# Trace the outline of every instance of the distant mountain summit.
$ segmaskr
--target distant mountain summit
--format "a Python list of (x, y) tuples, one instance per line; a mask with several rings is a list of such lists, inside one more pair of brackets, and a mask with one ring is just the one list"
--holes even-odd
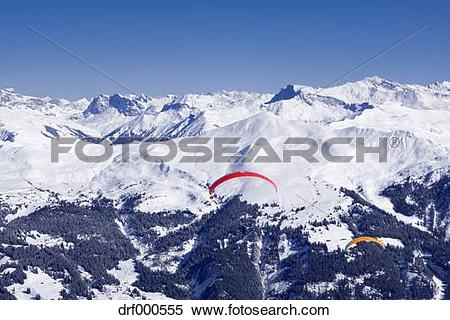
[(118, 94), (115, 94), (110, 96), (102, 95), (95, 97), (89, 105), (82, 113), (86, 116), (99, 114), (111, 108), (124, 115), (129, 116), (136, 116), (142, 113), (146, 108), (151, 98), (143, 95), (136, 97), (128, 97), (122, 96)]

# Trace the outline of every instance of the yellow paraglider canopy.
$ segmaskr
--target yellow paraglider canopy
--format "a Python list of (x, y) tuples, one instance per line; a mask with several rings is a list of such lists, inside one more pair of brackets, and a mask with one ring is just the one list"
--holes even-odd
[(346, 245), (345, 249), (347, 250), (352, 246), (357, 244), (361, 242), (373, 242), (377, 244), (382, 248), (385, 249), (386, 246), (385, 245), (382, 241), (374, 237), (366, 236), (361, 236), (363, 237), (359, 237), (352, 240)]

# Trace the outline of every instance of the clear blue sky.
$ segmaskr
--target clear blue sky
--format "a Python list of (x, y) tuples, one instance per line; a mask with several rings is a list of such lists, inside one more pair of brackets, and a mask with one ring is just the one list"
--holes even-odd
[(346, 80), (353, 80), (376, 75), (403, 82), (417, 83), (450, 80), (450, 4), (443, 1), (249, 1), (242, 0), (210, 1), (29, 1), (2, 1), (0, 12), (0, 88), (10, 87), (27, 94), (74, 98), (114, 92), (126, 93), (124, 89), (89, 68), (29, 30), (24, 25), (29, 24), (135, 91), (155, 95), (171, 93), (204, 92), (225, 89), (272, 92), (289, 83), (294, 83), (324, 86), (383, 49), (425, 24), (429, 27), (352, 75)]

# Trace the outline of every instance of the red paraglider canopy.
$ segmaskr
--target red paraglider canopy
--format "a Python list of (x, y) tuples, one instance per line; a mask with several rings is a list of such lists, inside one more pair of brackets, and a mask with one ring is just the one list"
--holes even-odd
[(257, 172), (244, 171), (242, 172), (235, 172), (228, 174), (225, 175), (221, 177), (212, 183), (212, 184), (209, 188), (209, 193), (212, 194), (218, 186), (227, 181), (238, 178), (245, 177), (249, 177), (258, 178), (266, 181), (270, 183), (275, 189), (278, 193), (278, 188), (275, 182), (269, 178)]

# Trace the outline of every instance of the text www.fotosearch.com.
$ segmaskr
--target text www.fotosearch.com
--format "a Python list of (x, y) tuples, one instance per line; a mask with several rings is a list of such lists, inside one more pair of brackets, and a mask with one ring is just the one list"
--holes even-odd
[(187, 307), (182, 304), (166, 304), (144, 303), (133, 303), (129, 304), (125, 304), (118, 308), (119, 315), (128, 316), (181, 316), (185, 315), (185, 307), (189, 310), (191, 316), (197, 316), (329, 316), (330, 312), (329, 307), (319, 306), (296, 306), (291, 303), (280, 306), (248, 306), (241, 304), (229, 304), (226, 306), (202, 306), (196, 305)]

